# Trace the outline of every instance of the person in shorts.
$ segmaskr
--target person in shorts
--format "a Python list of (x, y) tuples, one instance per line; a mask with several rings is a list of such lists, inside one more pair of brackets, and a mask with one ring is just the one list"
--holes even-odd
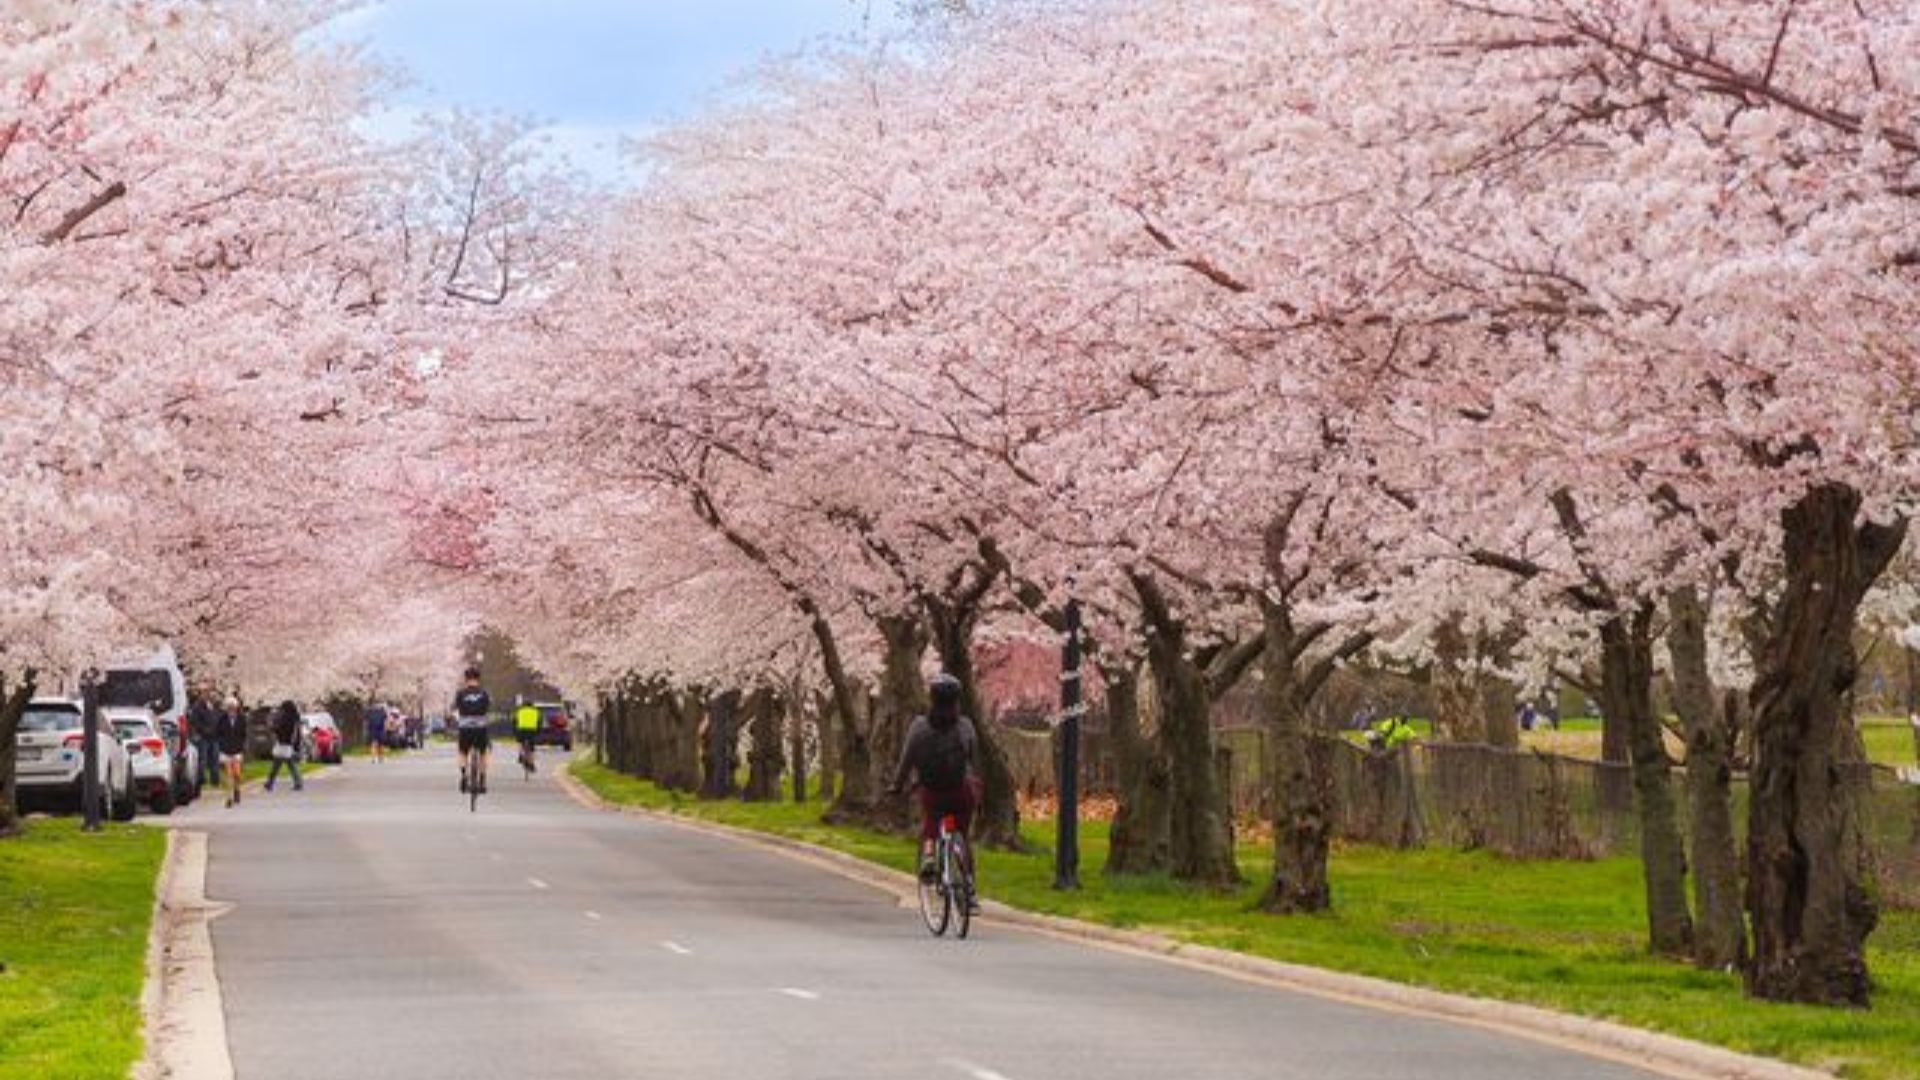
[(470, 755), (479, 754), (479, 766), (472, 774), (480, 777), (480, 791), (485, 792), (485, 778), (490, 755), (490, 738), (487, 726), (491, 710), (490, 697), (481, 685), (479, 669), (469, 668), (465, 671), (463, 688), (456, 695), (454, 702), (458, 739), (458, 755), (460, 766), (460, 791), (467, 792)]
[(218, 746), (221, 771), (228, 784), (226, 806), (230, 808), (239, 803), (241, 796), (242, 768), (248, 732), (246, 718), (236, 697), (230, 696), (225, 699), (223, 710), (216, 721), (215, 736)]
[(386, 729), (388, 718), (388, 713), (385, 705), (373, 704), (366, 710), (366, 724), (371, 754), (376, 763), (383, 762), (386, 743)]

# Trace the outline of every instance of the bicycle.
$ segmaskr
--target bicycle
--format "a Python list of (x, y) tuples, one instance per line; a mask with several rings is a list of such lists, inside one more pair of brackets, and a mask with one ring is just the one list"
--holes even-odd
[(476, 749), (468, 753), (466, 764), (463, 767), (463, 789), (469, 796), (471, 813), (477, 811), (478, 798), (485, 791), (485, 781), (484, 758), (481, 752)]
[(976, 896), (971, 851), (965, 834), (958, 830), (956, 816), (949, 814), (941, 817), (935, 851), (936, 877), (931, 881), (920, 879), (918, 886), (919, 900), (924, 922), (934, 937), (943, 936), (957, 915), (956, 937), (963, 940), (968, 937)]

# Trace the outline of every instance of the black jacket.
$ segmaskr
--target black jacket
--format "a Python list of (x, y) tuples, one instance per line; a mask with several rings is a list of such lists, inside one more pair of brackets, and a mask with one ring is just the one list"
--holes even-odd
[(193, 704), (188, 714), (188, 730), (191, 737), (197, 741), (202, 741), (216, 736), (219, 714), (207, 701), (200, 701)]
[(231, 713), (223, 712), (217, 719), (215, 734), (221, 754), (238, 755), (244, 754), (247, 737), (247, 720), (244, 713)]

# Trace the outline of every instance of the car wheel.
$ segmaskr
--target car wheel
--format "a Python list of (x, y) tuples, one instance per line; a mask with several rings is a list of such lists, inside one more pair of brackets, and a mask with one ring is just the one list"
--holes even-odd
[(130, 774), (118, 797), (109, 799), (110, 816), (112, 820), (123, 823), (132, 821), (137, 811), (137, 803), (136, 794)]
[(152, 798), (150, 809), (156, 814), (163, 816), (170, 815), (175, 807), (174, 795), (170, 787), (165, 787), (158, 790)]

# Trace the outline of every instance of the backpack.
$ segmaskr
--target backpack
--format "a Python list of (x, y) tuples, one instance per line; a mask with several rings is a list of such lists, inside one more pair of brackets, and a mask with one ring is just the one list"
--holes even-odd
[(916, 764), (921, 786), (935, 790), (950, 790), (958, 788), (965, 782), (970, 764), (968, 750), (961, 724), (957, 722), (945, 731), (929, 726), (930, 737), (921, 758)]

